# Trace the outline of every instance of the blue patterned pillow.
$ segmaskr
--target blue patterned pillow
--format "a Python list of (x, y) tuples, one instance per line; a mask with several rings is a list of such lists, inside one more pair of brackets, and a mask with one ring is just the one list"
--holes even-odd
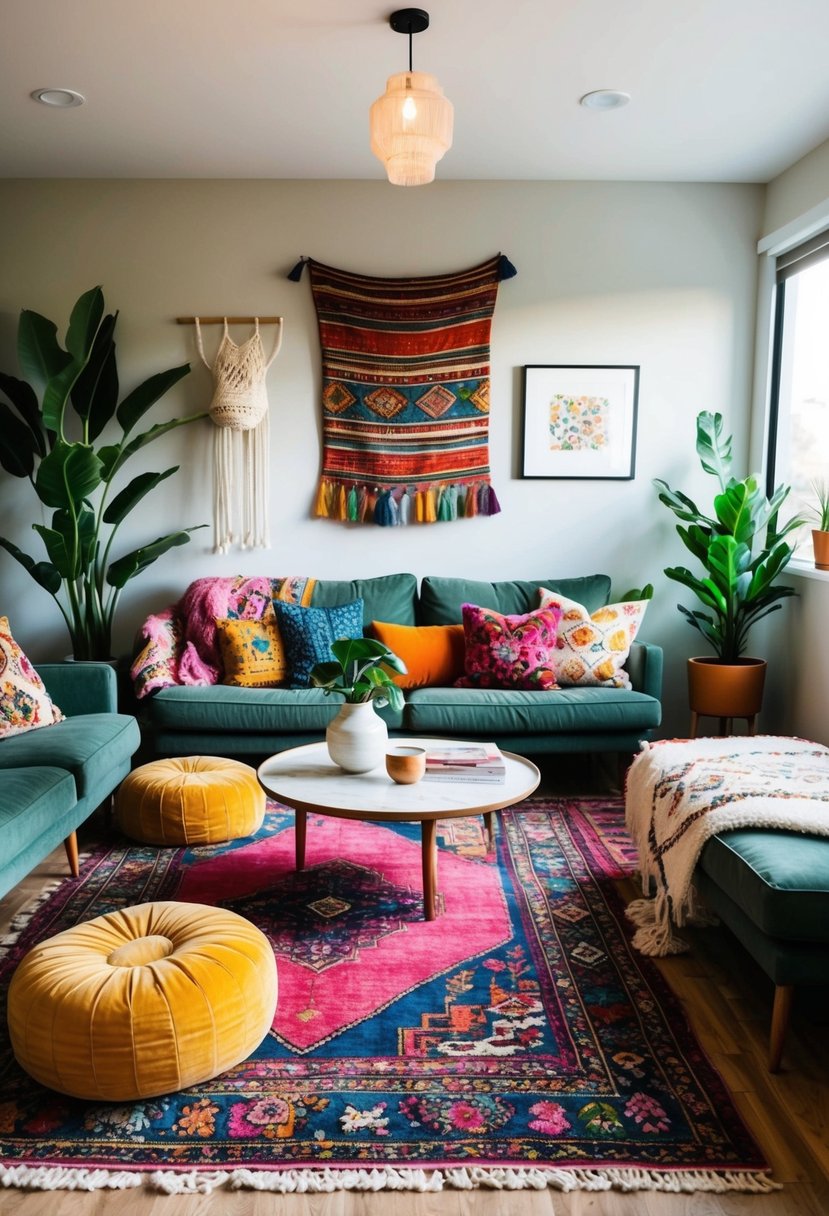
[(363, 636), (363, 599), (358, 599), (350, 603), (333, 607), (305, 607), (274, 600), (273, 605), (284, 647), (289, 671), (289, 683), (291, 688), (304, 688), (309, 686), (310, 673), (315, 664), (332, 660), (331, 643), (340, 638), (359, 638)]

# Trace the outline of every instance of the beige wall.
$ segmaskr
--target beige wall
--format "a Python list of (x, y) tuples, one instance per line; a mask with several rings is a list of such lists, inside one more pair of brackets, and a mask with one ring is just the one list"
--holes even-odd
[[(829, 615), (829, 574), (803, 577), (787, 572), (787, 577), (798, 590), (799, 598), (791, 604), (790, 629), (778, 629), (777, 635), (785, 661), (780, 666), (784, 675), (779, 692), (779, 710), (775, 717), (779, 727), (788, 732), (829, 745), (829, 643), (826, 626)], [(800, 217), (825, 205), (825, 212), (829, 217), (829, 140), (768, 184), (763, 227), (764, 236), (788, 225), (795, 225)]]
[[(652, 580), (658, 591), (645, 622), (645, 635), (667, 648), (666, 731), (681, 731), (687, 723), (684, 658), (701, 647), (674, 607), (682, 591), (662, 577), (663, 566), (682, 560), (684, 551), (651, 485), (661, 476), (692, 494), (710, 493), (710, 481), (695, 468), (694, 417), (702, 407), (722, 410), (735, 434), (738, 459), (746, 454), (756, 289), (755, 245), (761, 224), (762, 187), (719, 185), (571, 183), (440, 183), (422, 190), (398, 190), (383, 183), (222, 181), (11, 181), (0, 186), (0, 368), (14, 370), (14, 332), (20, 307), (32, 307), (65, 326), (70, 305), (83, 289), (100, 282), (110, 306), (120, 309), (119, 361), (124, 389), (146, 375), (189, 359), (194, 373), (153, 411), (154, 420), (205, 407), (211, 393), (208, 373), (195, 359), (192, 332), (172, 323), (176, 314), (272, 312), (285, 315), (285, 347), (270, 372), (273, 549), (268, 553), (212, 554), (208, 530), (130, 583), (122, 600), (115, 642), (124, 650), (145, 614), (176, 598), (191, 578), (232, 572), (311, 573), (321, 577), (367, 576), (396, 570), (502, 578), (609, 572), (617, 592)], [(492, 335), (491, 464), (503, 512), (499, 517), (400, 530), (342, 526), (310, 517), (320, 457), (319, 345), (308, 283), (292, 284), (283, 277), (299, 254), (373, 274), (426, 274), (473, 265), (501, 249), (516, 263), (519, 277), (501, 284)], [(641, 375), (637, 476), (633, 482), (520, 480), (521, 365), (528, 363), (639, 363)], [(211, 423), (165, 436), (133, 469), (183, 467), (125, 528), (124, 546), (151, 539), (170, 527), (211, 521)], [(5, 553), (0, 552), (0, 605), (36, 658), (67, 650), (62, 623), (52, 602)], [(34, 553), (33, 496), (24, 483), (0, 474), (1, 530)]]
[(763, 234), (772, 233), (829, 198), (829, 139), (770, 182), (767, 187), (763, 228)]

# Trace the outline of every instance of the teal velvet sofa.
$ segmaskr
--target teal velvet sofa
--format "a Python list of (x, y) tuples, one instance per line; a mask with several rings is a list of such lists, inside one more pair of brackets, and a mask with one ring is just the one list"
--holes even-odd
[(139, 728), (133, 716), (116, 713), (116, 674), (108, 664), (54, 664), (37, 667), (50, 695), (66, 716), (65, 721), (0, 740), (0, 896), (8, 891), (63, 840), (72, 871), (77, 875), (77, 827), (107, 798), (130, 770), (131, 757), (140, 744)]
[(779, 1069), (795, 986), (826, 986), (829, 981), (829, 839), (787, 831), (746, 828), (716, 835), (705, 844), (695, 869), (694, 885), (706, 904), (723, 921), (774, 983), (775, 989), (769, 1050), (769, 1070), (775, 1072)]
[[(634, 688), (575, 687), (546, 692), (429, 687), (408, 691), (402, 711), (382, 710), (391, 738), (416, 735), (489, 739), (503, 748), (523, 753), (612, 752), (633, 753), (661, 722), (662, 651), (658, 646), (636, 641), (626, 666)], [(142, 720), (158, 755), (214, 754), (265, 755), (321, 739), (339, 705), (316, 689), (246, 688), (220, 685), (163, 687), (140, 703)], [(524, 614), (539, 607), (539, 587), (545, 586), (585, 605), (592, 612), (608, 602), (611, 582), (606, 575), (493, 582), (426, 576), (419, 585), (414, 575), (402, 573), (354, 581), (319, 580), (314, 587), (311, 606), (335, 606), (362, 597), (365, 627), (375, 620), (407, 625), (436, 625), (462, 622), (461, 604), (468, 601), (511, 614)]]

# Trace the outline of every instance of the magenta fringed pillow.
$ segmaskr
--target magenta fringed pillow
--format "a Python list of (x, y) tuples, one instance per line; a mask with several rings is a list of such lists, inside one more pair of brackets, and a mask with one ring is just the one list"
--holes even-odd
[(522, 615), (503, 615), (493, 610), (466, 603), (462, 607), (465, 648), (465, 675), (456, 681), (457, 687), (517, 689), (533, 691), (557, 689), (554, 664), (558, 625), (561, 615), (560, 607), (553, 606)]

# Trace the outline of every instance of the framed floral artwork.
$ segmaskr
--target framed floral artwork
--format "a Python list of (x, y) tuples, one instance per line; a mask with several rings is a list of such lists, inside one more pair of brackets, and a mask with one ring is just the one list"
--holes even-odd
[(639, 365), (572, 366), (568, 365), (524, 365), (522, 478), (634, 479), (639, 377)]

